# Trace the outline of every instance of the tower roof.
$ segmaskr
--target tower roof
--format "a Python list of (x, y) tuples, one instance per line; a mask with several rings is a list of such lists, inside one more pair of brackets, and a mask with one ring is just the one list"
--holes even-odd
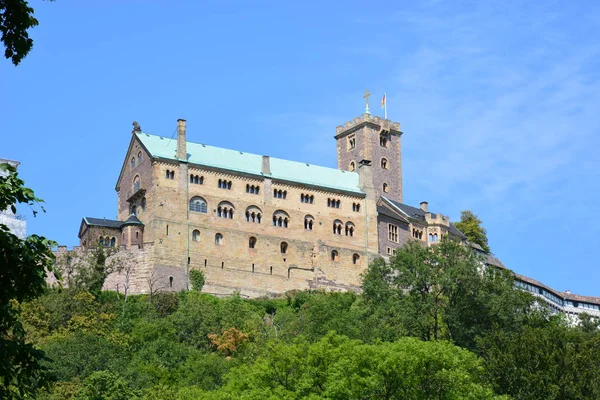
[[(363, 195), (365, 194), (359, 187), (359, 178), (358, 173), (277, 158), (270, 157), (270, 174), (262, 173), (262, 156), (260, 155), (191, 142), (186, 142), (188, 163), (247, 174), (267, 177), (278, 180), (308, 185)], [(153, 157), (174, 160), (178, 160), (176, 155), (177, 141), (168, 138), (142, 133), (135, 133), (139, 140)]]

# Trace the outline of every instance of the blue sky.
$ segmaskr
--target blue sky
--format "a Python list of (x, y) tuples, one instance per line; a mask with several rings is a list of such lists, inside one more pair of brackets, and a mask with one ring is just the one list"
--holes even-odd
[(458, 219), (462, 209), (472, 209), (484, 222), (493, 252), (510, 268), (558, 289), (600, 296), (600, 223), (600, 153), (600, 1), (531, 1), (327, 2), (215, 2), (128, 0), (93, 2), (68, 0), (32, 1), (40, 26), (31, 31), (36, 45), (19, 67), (0, 60), (0, 139), (0, 156), (21, 161), (20, 174), (46, 203), (47, 214), (28, 218), (28, 230), (70, 246), (78, 244), (77, 233), (82, 216), (114, 218), (116, 214), (115, 184), (130, 137), (132, 120), (138, 120), (145, 132), (168, 136), (174, 134), (177, 118), (186, 118), (191, 141), (335, 167), (334, 127), (362, 113), (365, 87), (373, 93), (372, 112), (382, 114), (376, 104), (386, 90), (389, 118), (402, 123), (404, 202), (413, 205), (427, 199), (431, 210)]

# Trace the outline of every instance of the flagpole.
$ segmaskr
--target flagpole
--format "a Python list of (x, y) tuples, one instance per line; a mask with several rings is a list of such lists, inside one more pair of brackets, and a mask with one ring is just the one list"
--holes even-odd
[(384, 105), (384, 116), (387, 121), (388, 116), (387, 118), (387, 96), (385, 92), (384, 91), (384, 96), (385, 100)]

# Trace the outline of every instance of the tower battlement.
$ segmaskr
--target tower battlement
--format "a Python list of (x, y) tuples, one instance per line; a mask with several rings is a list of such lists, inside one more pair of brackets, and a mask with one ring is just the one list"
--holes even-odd
[(401, 135), (400, 126), (400, 122), (394, 122), (390, 120), (364, 113), (364, 114), (336, 127), (336, 133), (335, 138), (337, 139), (356, 130), (361, 128), (364, 125), (372, 125), (375, 129), (388, 131), (391, 134)]

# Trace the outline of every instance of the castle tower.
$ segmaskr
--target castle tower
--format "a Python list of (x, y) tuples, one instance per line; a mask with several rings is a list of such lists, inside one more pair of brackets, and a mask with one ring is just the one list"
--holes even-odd
[(359, 165), (369, 162), (372, 166), (373, 185), (377, 198), (383, 196), (402, 203), (402, 183), (401, 132), (399, 123), (371, 115), (367, 109), (362, 115), (336, 128), (337, 154), (338, 168), (343, 170), (358, 171)]

